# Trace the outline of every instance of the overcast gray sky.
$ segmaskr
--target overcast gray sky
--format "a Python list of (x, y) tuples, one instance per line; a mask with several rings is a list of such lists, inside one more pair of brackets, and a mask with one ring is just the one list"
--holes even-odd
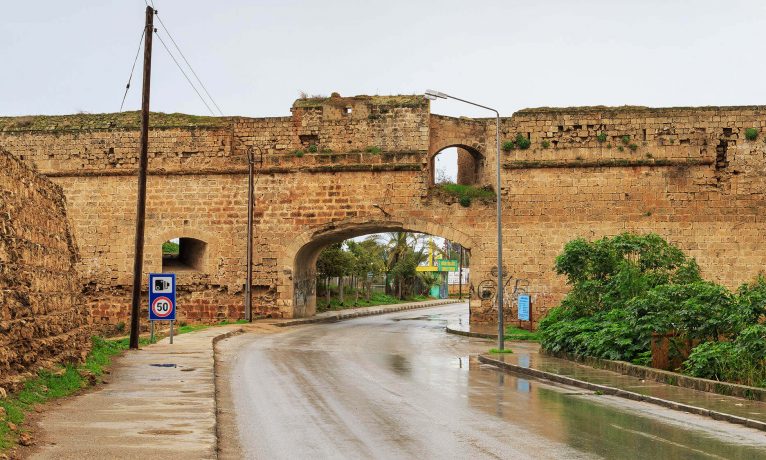
[[(766, 87), (763, 83), (766, 2), (738, 0), (717, 1), (643, 0), (431, 1), (386, 1), (228, 0), (224, 1), (154, 0), (160, 15), (225, 114), (256, 116), (289, 115), (289, 107), (301, 89), (310, 94), (411, 94), (432, 88), (497, 107), (505, 115), (529, 106), (610, 105), (634, 104), (651, 106), (760, 104), (766, 102)], [(0, 115), (117, 111), (143, 26), (144, 0), (5, 1), (0, 26)], [(152, 97), (152, 110), (204, 114), (208, 112), (155, 39)], [(482, 116), (487, 115), (457, 103), (435, 102), (433, 112), (455, 115)], [(139, 107), (140, 67), (125, 105), (133, 111)]]
[[(533, 0), (331, 1), (287, 0), (154, 0), (160, 16), (226, 116), (285, 116), (300, 90), (312, 94), (414, 94), (432, 88), (495, 107), (505, 116), (523, 107), (589, 105), (643, 105), (654, 106), (745, 105), (766, 103), (764, 47), (766, 43), (766, 2), (757, 0)], [(143, 27), (145, 0), (30, 0), (4, 2), (0, 19), (0, 115), (117, 112)], [(210, 114), (160, 44), (155, 40), (151, 106), (154, 111)], [(433, 112), (451, 115), (488, 116), (486, 112), (447, 100), (433, 103)], [(137, 110), (140, 104), (140, 59), (125, 110)], [(437, 165), (454, 178), (456, 155), (450, 150)]]

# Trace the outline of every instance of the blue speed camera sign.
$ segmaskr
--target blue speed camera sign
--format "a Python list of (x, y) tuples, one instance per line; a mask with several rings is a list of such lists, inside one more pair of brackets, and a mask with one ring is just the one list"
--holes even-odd
[(176, 320), (176, 274), (162, 274), (149, 274), (149, 321)]

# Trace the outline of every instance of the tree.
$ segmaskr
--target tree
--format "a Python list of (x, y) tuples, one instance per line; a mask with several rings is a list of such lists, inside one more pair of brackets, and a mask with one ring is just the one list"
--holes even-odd
[(351, 273), (354, 265), (354, 256), (349, 252), (343, 250), (343, 243), (334, 243), (325, 248), (320, 254), (317, 261), (317, 269), (318, 275), (324, 276), (327, 281), (326, 285), (327, 303), (329, 306), (331, 299), (329, 281), (331, 277), (339, 277), (339, 301), (343, 304), (343, 277)]
[[(363, 280), (363, 284), (366, 298), (369, 302), (371, 293), (371, 280), (368, 275), (376, 276), (384, 272), (386, 268), (385, 263), (385, 248), (373, 238), (358, 242), (351, 240), (346, 242), (350, 253), (354, 255), (354, 265), (352, 269), (352, 274), (359, 279)], [(356, 300), (358, 303), (358, 289), (356, 292)]]

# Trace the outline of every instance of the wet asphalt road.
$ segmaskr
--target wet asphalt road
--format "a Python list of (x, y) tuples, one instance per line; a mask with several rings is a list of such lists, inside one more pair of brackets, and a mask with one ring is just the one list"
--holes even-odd
[[(444, 325), (468, 311), (465, 303), (447, 306), (352, 320), (339, 323), (292, 328), (280, 334), (242, 336), (228, 345), (235, 348), (227, 373), (241, 452), (247, 458), (596, 458), (656, 459), (671, 458), (724, 458), (747, 459), (766, 458), (766, 433), (654, 406), (500, 373), (475, 361), (475, 353), (486, 352), (493, 342), (445, 334)], [(516, 348), (516, 353), (524, 353), (525, 344)]]

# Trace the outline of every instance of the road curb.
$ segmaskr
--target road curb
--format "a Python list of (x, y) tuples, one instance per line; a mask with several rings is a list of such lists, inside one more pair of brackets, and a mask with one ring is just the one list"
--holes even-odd
[(446, 326), (446, 332), (452, 334), (475, 338), (489, 339), (496, 340), (498, 336), (497, 334), (492, 334), (473, 332), (450, 328), (449, 326)]
[(243, 328), (239, 328), (216, 336), (212, 338), (211, 345), (213, 349), (213, 387), (214, 409), (214, 425), (215, 441), (214, 450), (217, 459), (219, 454), (219, 442), (220, 436), (219, 425), (219, 388), (218, 384), (219, 370), (217, 343), (221, 341), (245, 332)]
[(417, 309), (422, 308), (458, 303), (463, 301), (452, 299), (444, 299), (442, 300), (428, 301), (404, 304), (395, 304), (390, 306), (372, 307), (362, 307), (366, 309), (353, 312), (339, 312), (335, 314), (321, 317), (315, 317), (294, 319), (272, 324), (279, 327), (284, 327), (307, 324), (329, 323), (356, 318)]
[(714, 419), (742, 425), (766, 432), (766, 422), (746, 418), (663, 399), (603, 385), (596, 384), (549, 372), (520, 366), (495, 359), (485, 355), (479, 355), (478, 359), (480, 363), (492, 365), (506, 372), (521, 374), (599, 392), (608, 395), (616, 396), (631, 400), (645, 402), (676, 410), (709, 417)]

